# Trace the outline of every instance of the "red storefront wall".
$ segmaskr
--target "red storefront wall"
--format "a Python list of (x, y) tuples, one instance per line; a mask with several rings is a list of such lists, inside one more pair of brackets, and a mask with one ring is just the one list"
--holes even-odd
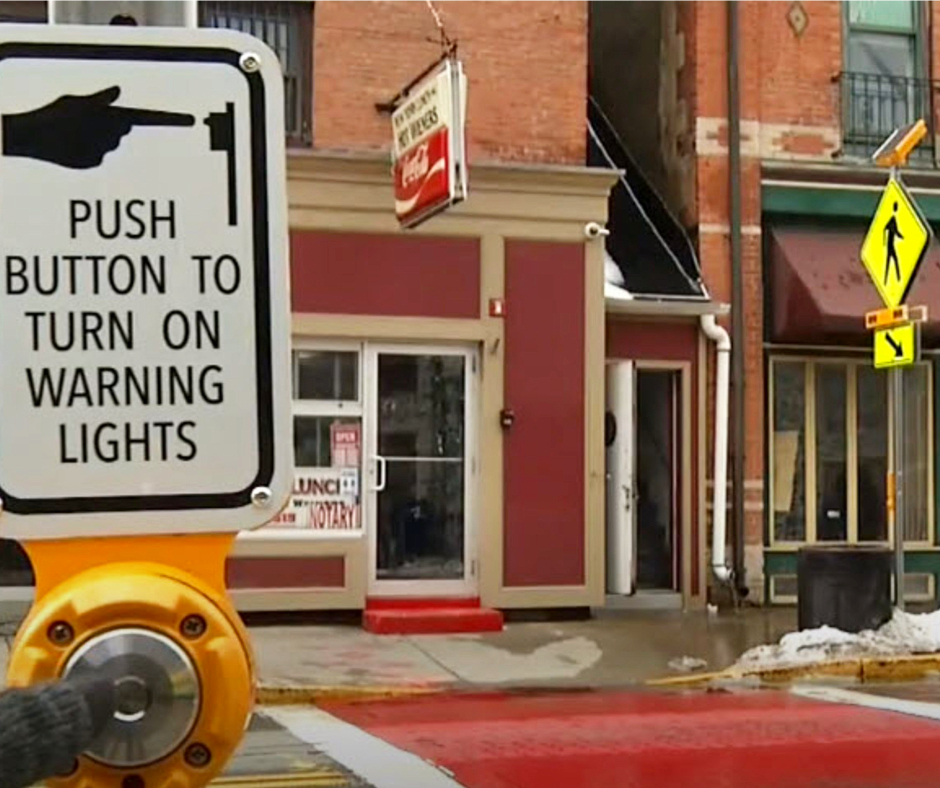
[(518, 241), (505, 243), (506, 291), (505, 407), (514, 411), (516, 420), (506, 434), (504, 445), (504, 584), (509, 587), (582, 585), (585, 581), (585, 273), (583, 244)]

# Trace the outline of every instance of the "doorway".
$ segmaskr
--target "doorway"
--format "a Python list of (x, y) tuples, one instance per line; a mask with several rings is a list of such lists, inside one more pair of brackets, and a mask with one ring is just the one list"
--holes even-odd
[(476, 353), (460, 348), (398, 346), (366, 347), (366, 437), (368, 485), (366, 507), (370, 544), (370, 595), (415, 596), (467, 595), (476, 593), (476, 565), (474, 549), (473, 488), (476, 468), (473, 416), (476, 404)]
[(685, 453), (683, 449), (685, 372), (680, 368), (638, 364), (632, 361), (614, 361), (607, 365), (607, 593), (612, 597), (623, 597), (645, 592), (656, 594), (669, 593), (681, 604), (678, 594), (682, 589), (682, 545)]
[(678, 591), (678, 552), (679, 498), (678, 494), (679, 372), (672, 370), (638, 369), (636, 376), (636, 436), (637, 544), (637, 589)]

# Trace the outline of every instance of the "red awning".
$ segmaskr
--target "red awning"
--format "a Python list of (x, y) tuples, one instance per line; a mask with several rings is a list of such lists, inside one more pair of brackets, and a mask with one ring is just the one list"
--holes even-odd
[[(867, 227), (826, 228), (802, 225), (777, 225), (769, 227), (769, 250), (772, 290), (772, 341), (780, 343), (818, 344), (841, 343), (869, 343), (871, 334), (864, 326), (864, 313), (883, 307), (875, 288), (859, 259), (859, 253)], [(908, 298), (908, 305), (927, 305), (930, 320), (924, 328), (924, 338), (930, 340), (940, 339), (940, 250), (935, 242), (928, 251)]]

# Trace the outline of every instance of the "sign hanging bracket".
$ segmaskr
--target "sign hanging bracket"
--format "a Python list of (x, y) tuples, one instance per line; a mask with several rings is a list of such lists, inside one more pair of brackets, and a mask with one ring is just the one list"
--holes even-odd
[(395, 110), (400, 102), (408, 96), (409, 92), (440, 65), (447, 58), (456, 59), (457, 51), (457, 41), (452, 39), (447, 35), (441, 15), (430, 0), (424, 0), (432, 15), (440, 35), (441, 56), (404, 87), (394, 98), (387, 102), (376, 102), (375, 107), (378, 112), (385, 114), (390, 114)]
[(433, 62), (408, 83), (390, 100), (383, 102), (377, 102), (373, 105), (378, 113), (385, 114), (391, 114), (410, 93), (412, 89), (418, 85), (447, 59), (456, 59), (457, 51), (457, 40), (449, 42), (447, 49)]
[(431, 0), (424, 0), (433, 17), (440, 34), (440, 44), (443, 55), (453, 44), (449, 37), (447, 36), (441, 16), (438, 10), (436, 9)]

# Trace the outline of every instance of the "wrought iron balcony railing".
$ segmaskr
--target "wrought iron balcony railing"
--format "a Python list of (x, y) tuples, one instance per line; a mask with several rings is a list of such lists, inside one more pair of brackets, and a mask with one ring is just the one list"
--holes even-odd
[(895, 128), (922, 118), (927, 123), (928, 134), (911, 156), (911, 164), (930, 165), (934, 164), (934, 134), (936, 129), (933, 95), (937, 84), (929, 80), (878, 74), (844, 72), (839, 75), (842, 123), (843, 155), (868, 158)]

